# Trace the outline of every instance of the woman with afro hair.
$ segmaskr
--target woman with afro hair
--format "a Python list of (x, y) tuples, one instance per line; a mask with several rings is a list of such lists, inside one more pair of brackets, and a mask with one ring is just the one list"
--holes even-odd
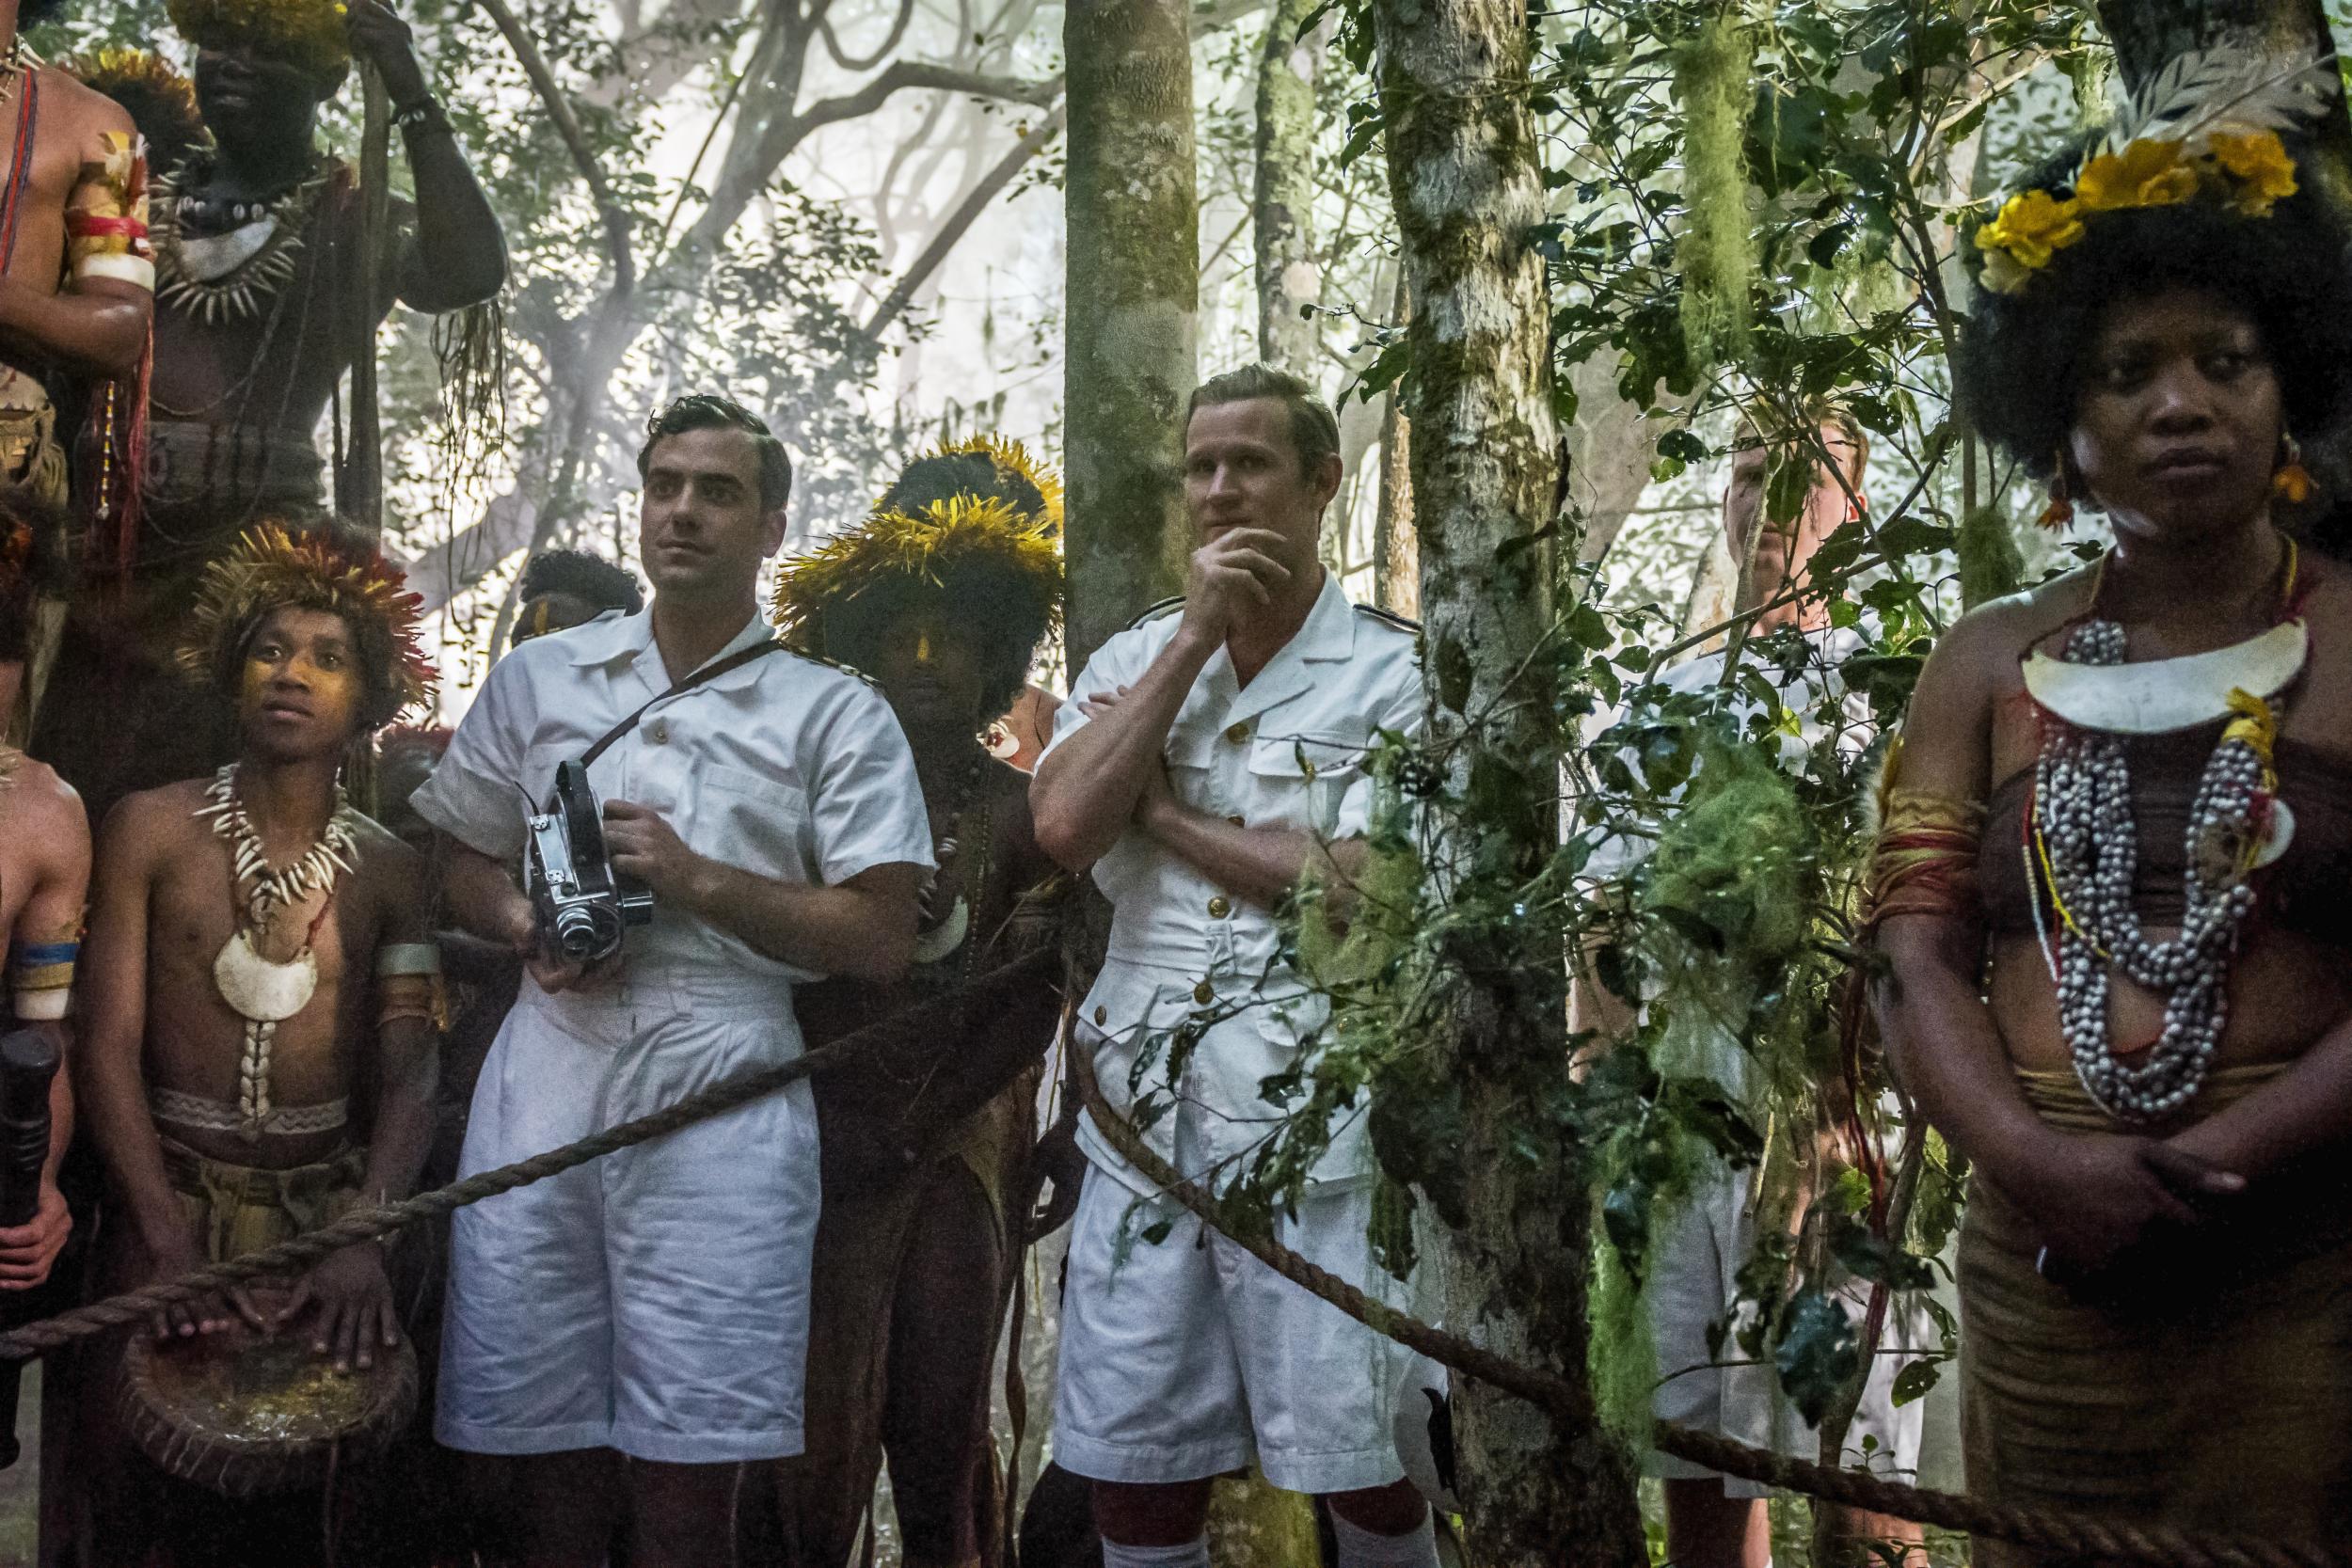
[[(2127, 115), (2104, 141), (2038, 173), (1974, 233), (1981, 272), (1960, 369), (1962, 396), (1978, 430), (2051, 485), (2053, 523), (2087, 508), (2111, 535), (2102, 559), (1966, 615), (1945, 637), (1923, 671), (1889, 784), (1870, 882), (1876, 1013), (1899, 1077), (1974, 1175), (1959, 1253), (1963, 1439), (1971, 1494), (2004, 1506), (2087, 1508), (2130, 1520), (2340, 1546), (2352, 1540), (2352, 570), (2281, 524), (2312, 490), (2299, 446), (2337, 422), (2352, 356), (2352, 292), (2342, 232), (2307, 191), (2287, 141), (2328, 60), (2212, 100)], [(2042, 1560), (1980, 1541), (1979, 1568)]]
[[(886, 1452), (904, 1561), (913, 1568), (995, 1562), (1003, 1529), (990, 1427), (990, 1372), (1027, 1229), (1036, 1087), (1060, 1003), (1049, 979), (964, 1037), (884, 1045), (857, 1072), (818, 1085), (825, 1186), (813, 1270), (804, 1455), (782, 1464), (788, 1528), (798, 1542), (783, 1560), (813, 1568), (846, 1568)], [(862, 526), (779, 569), (775, 619), (790, 643), (868, 673), (889, 700), (908, 737), (930, 816), (939, 871), (925, 895), (914, 974), (887, 990), (834, 980), (795, 992), (803, 1032), (812, 1047), (1057, 941), (1061, 875), (1034, 841), (1025, 775), (993, 757), (982, 736), (1013, 703), (1061, 613), (1058, 487), (1014, 444), (981, 437), (912, 462)]]

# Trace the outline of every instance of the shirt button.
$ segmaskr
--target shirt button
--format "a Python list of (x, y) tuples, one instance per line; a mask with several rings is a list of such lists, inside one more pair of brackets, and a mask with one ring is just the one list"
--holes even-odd
[(1104, 1026), (1106, 1022), (1107, 1014), (1105, 1006), (1098, 1005), (1093, 1011), (1093, 1022), (1098, 1026)]
[(1230, 915), (1232, 909), (1231, 900), (1220, 895), (1212, 897), (1207, 903), (1207, 911), (1212, 918), (1222, 920)]
[(1243, 827), (1247, 825), (1244, 817), (1239, 815), (1232, 815), (1226, 817), (1227, 822), (1231, 825), (1237, 827)]
[(1208, 979), (1204, 977), (1196, 986), (1193, 990), (1193, 996), (1196, 1003), (1204, 1006), (1215, 1000), (1215, 992)]
[(668, 734), (666, 721), (657, 721), (650, 728), (650, 737), (656, 743), (666, 743)]
[(1249, 734), (1249, 727), (1248, 721), (1241, 721), (1230, 726), (1224, 733), (1227, 741), (1238, 744), (1247, 739)]

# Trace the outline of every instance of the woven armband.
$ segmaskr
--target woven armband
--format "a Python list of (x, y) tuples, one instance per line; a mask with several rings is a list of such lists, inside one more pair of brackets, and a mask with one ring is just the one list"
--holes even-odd
[(1870, 863), (1864, 905), (1865, 924), (1871, 927), (1898, 915), (1926, 913), (1974, 918), (1982, 913), (1977, 869), (1984, 814), (1983, 804), (1916, 791), (1894, 790), (1887, 797)]
[(8, 975), (15, 1015), (19, 1020), (43, 1022), (62, 1020), (69, 1012), (72, 979), (80, 947), (78, 940), (40, 943), (19, 943), (11, 945)]
[(376, 965), (379, 1027), (405, 1020), (421, 1020), (438, 1028), (445, 1028), (447, 1013), (439, 950), (436, 943), (390, 943), (378, 950)]
[(374, 971), (379, 978), (413, 975), (439, 975), (443, 970), (438, 944), (430, 942), (387, 944), (378, 950)]
[(75, 279), (103, 277), (151, 291), (154, 285), (153, 254), (150, 237), (144, 142), (120, 132), (102, 135), (102, 156), (87, 164), (66, 215), (69, 274)]

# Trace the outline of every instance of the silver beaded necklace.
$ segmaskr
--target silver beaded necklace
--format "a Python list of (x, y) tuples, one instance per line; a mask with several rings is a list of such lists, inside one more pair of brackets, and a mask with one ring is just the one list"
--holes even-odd
[[(2184, 877), (2185, 908), (2178, 933), (2163, 942), (2149, 942), (2132, 902), (2138, 847), (2128, 764), (2122, 737), (2046, 716), (2036, 774), (2027, 857), (2029, 880), (2059, 917), (2055, 944), (2042, 933), (2073, 1065), (2086, 1091), (2111, 1115), (2130, 1123), (2157, 1119), (2190, 1102), (2204, 1082), (2227, 1022), (2227, 977), (2241, 927), (2257, 900), (2248, 879), (2274, 829), (2268, 736), (2275, 731), (2276, 704), (2262, 707), (2267, 725), (2232, 722), (2205, 766), (2190, 810)], [(2107, 1013), (2111, 968), (2165, 997), (2164, 1027), (2143, 1062), (2126, 1063), (2115, 1051)], [(2127, 637), (2118, 622), (2088, 618), (2068, 636), (2063, 657), (2077, 665), (2116, 666), (2124, 663)], [(2283, 600), (2291, 600), (2296, 570), (2295, 546), (2288, 541)]]

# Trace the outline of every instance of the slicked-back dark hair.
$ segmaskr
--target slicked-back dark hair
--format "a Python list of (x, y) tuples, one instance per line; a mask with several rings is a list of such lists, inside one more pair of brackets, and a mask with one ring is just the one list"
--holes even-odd
[[(2255, 325), (2279, 382), (2285, 428), (2306, 437), (2332, 425), (2346, 410), (2345, 367), (2352, 362), (2352, 268), (2347, 268), (2344, 230), (2312, 194), (2280, 199), (2266, 217), (2249, 217), (2206, 201), (2099, 214), (2086, 223), (2084, 234), (2015, 294), (1979, 290), (1960, 341), (1959, 378), (1979, 431), (2010, 452), (2035, 477), (2048, 479), (2073, 429), (2090, 347), (2110, 309), (2171, 290), (2191, 290), (2242, 312)], [(2026, 183), (2050, 189), (2071, 182), (2078, 150), (2046, 162)]]
[(1326, 458), (1338, 455), (1340, 448), (1338, 422), (1330, 405), (1304, 379), (1263, 363), (1253, 363), (1211, 378), (1197, 388), (1191, 395), (1186, 407), (1186, 428), (1200, 408), (1263, 399), (1282, 403), (1288, 415), (1292, 439), (1303, 473), (1312, 475)]
[(633, 615), (644, 608), (644, 594), (638, 579), (623, 566), (589, 552), (576, 549), (551, 548), (533, 555), (524, 567), (516, 597), (520, 604), (548, 594), (563, 594), (581, 599), (600, 611), (617, 609)]
[(793, 471), (788, 454), (763, 420), (732, 400), (721, 394), (696, 393), (678, 398), (648, 420), (646, 438), (638, 454), (637, 467), (641, 482), (648, 475), (652, 453), (660, 441), (696, 430), (727, 429), (740, 432), (751, 437), (758, 456), (760, 502), (763, 512), (778, 511), (788, 502)]

